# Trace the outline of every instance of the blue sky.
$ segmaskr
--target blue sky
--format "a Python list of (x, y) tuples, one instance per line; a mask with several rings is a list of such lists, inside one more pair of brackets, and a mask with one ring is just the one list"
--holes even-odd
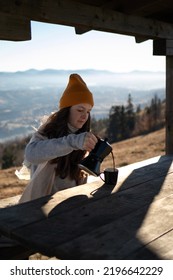
[(165, 57), (152, 55), (152, 40), (137, 44), (134, 37), (108, 33), (97, 31), (91, 31), (81, 35), (76, 35), (73, 27), (68, 27), (66, 26), (32, 22), (32, 40), (23, 42), (0, 41), (0, 71), (21, 71), (33, 68), (40, 70), (49, 68), (54, 69), (65, 69), (72, 70), (89, 68), (103, 70), (107, 70), (115, 72), (128, 72), (136, 70), (151, 71), (165, 71)]

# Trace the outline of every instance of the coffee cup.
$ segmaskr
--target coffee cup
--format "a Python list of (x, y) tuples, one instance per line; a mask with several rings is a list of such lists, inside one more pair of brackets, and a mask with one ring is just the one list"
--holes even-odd
[[(105, 184), (109, 185), (113, 185), (115, 186), (117, 182), (118, 176), (118, 169), (114, 168), (106, 168), (100, 175), (100, 177)], [(102, 173), (104, 176), (104, 178), (102, 178)]]

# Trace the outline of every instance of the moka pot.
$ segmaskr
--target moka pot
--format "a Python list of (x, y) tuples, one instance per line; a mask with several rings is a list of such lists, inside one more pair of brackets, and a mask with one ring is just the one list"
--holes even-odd
[(103, 140), (104, 139), (98, 139), (98, 141), (95, 146), (95, 148), (91, 151), (87, 157), (83, 159), (79, 165), (80, 168), (84, 170), (89, 174), (95, 176), (99, 176), (100, 174), (100, 166), (102, 162), (105, 158), (107, 156), (112, 152), (112, 148), (110, 144), (107, 141), (107, 139)]

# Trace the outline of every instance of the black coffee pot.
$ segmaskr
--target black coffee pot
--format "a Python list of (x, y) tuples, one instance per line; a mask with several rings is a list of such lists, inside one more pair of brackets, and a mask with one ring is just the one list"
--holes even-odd
[(111, 146), (107, 141), (107, 139), (103, 140), (104, 139), (98, 139), (98, 141), (95, 146), (95, 148), (91, 151), (87, 157), (83, 159), (79, 165), (80, 169), (82, 169), (84, 170), (91, 175), (95, 176), (99, 176), (100, 174), (100, 166), (105, 157), (109, 155), (112, 151), (112, 147)]

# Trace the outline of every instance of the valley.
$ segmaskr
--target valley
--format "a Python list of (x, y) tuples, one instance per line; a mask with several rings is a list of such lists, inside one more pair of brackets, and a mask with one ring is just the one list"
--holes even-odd
[[(58, 101), (67, 83), (69, 75), (73, 70), (53, 70), (49, 69), (41, 71), (32, 69), (27, 71), (11, 73), (12, 72), (0, 72), (0, 142), (4, 142), (8, 140), (22, 137), (32, 133), (33, 131), (33, 127), (38, 127), (43, 116), (48, 115), (52, 112), (58, 109)], [(136, 71), (128, 73), (114, 73), (106, 71), (100, 71), (89, 69), (84, 70), (74, 70), (83, 77), (94, 96), (95, 104), (91, 114), (97, 119), (105, 118), (108, 117), (111, 106), (116, 105), (122, 105), (126, 103), (129, 95), (130, 93), (135, 107), (139, 105), (143, 108), (149, 103), (154, 95), (157, 95), (161, 100), (165, 99), (165, 88), (164, 73), (160, 72), (142, 72)]]

